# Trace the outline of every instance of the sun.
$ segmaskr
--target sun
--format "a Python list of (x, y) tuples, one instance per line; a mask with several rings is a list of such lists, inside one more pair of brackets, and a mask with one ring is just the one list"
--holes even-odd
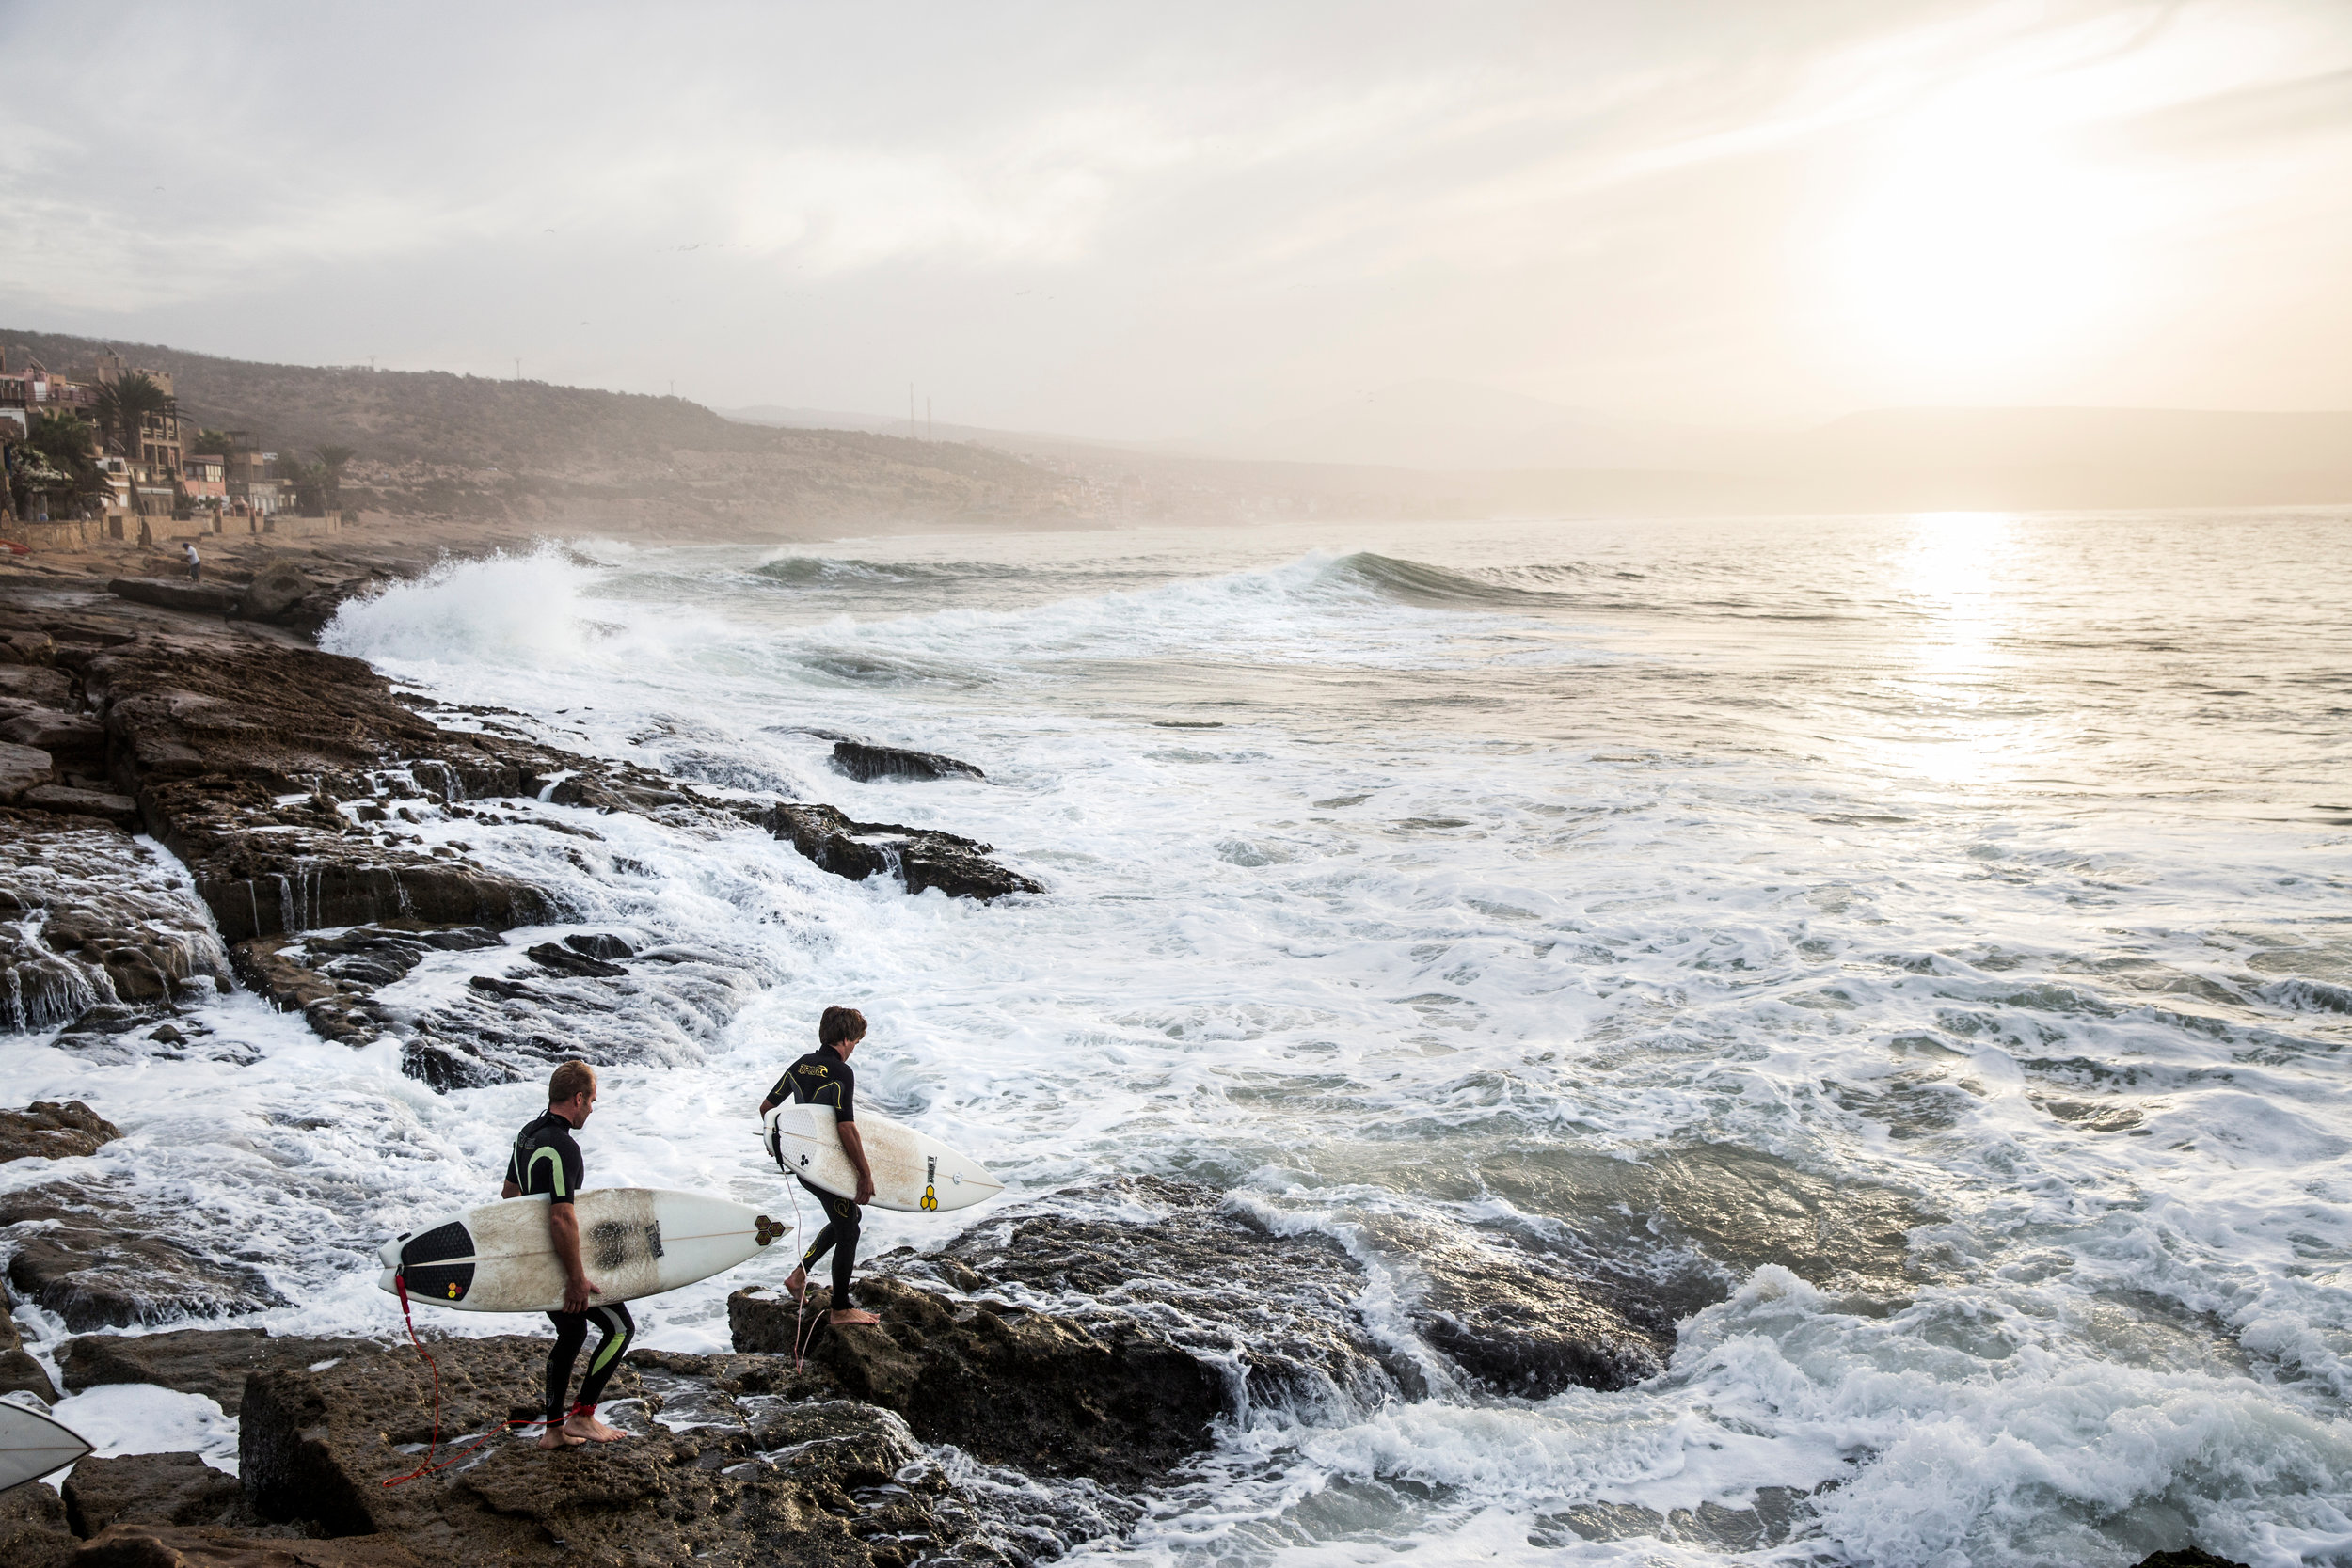
[(2122, 201), (2112, 179), (2068, 150), (2064, 138), (1996, 113), (1950, 109), (1921, 114), (1893, 129), (1874, 152), (1842, 219), (1831, 222), (1828, 277), (1837, 310), (1869, 355), (1905, 371), (1966, 372), (2007, 369), (2056, 357), (2080, 343), (2110, 311), (2125, 259)]

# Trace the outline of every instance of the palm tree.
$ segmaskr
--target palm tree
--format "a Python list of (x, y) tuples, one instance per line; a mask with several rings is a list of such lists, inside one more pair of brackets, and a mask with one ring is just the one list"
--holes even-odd
[(163, 389), (145, 371), (128, 371), (109, 382), (102, 382), (92, 406), (102, 433), (106, 434), (115, 452), (137, 461), (141, 435), (148, 418), (176, 412), (176, 400)]
[(331, 445), (316, 449), (314, 454), (320, 467), (324, 470), (326, 503), (328, 509), (341, 511), (340, 485), (343, 468), (357, 454), (353, 448)]
[(20, 516), (28, 507), (32, 492), (41, 492), (78, 499), (104, 495), (110, 488), (96, 460), (96, 435), (89, 423), (63, 412), (44, 411), (35, 415), (17, 450), (11, 478), (18, 495)]
[(279, 477), (292, 487), (297, 515), (308, 516), (323, 515), (326, 506), (327, 472), (323, 464), (307, 463), (289, 451), (280, 454), (277, 461)]
[(227, 432), (204, 427), (188, 443), (187, 450), (192, 453), (215, 455), (225, 458), (232, 454), (233, 441)]

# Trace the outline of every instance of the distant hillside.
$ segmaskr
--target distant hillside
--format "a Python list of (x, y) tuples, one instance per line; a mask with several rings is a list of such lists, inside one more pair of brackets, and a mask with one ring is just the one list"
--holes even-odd
[(203, 426), (254, 431), (266, 449), (306, 451), (335, 444), (358, 451), (345, 493), (361, 505), (444, 515), (535, 515), (672, 527), (687, 531), (755, 531), (810, 521), (1032, 515), (1056, 505), (1056, 479), (1002, 451), (857, 432), (764, 429), (729, 420), (690, 401), (437, 372), (278, 365), (221, 358), (166, 347), (0, 328), (11, 366), (35, 356), (59, 375), (88, 377), (102, 351), (172, 375), (183, 411)]

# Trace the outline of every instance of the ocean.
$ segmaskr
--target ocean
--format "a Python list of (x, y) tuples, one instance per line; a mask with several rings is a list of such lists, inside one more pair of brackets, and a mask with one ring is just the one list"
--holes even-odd
[[(1414, 1395), (1253, 1409), (1121, 1539), (1073, 1549), (1167, 1564), (1355, 1565), (1416, 1548), (1428, 1562), (2122, 1564), (2188, 1540), (2251, 1564), (2352, 1560), (2352, 630), (2344, 611), (2352, 518), (2340, 509), (2245, 514), (1983, 514), (1646, 522), (1353, 523), (886, 537), (762, 548), (574, 543), (444, 570), (346, 607), (322, 641), (486, 723), (689, 779), (978, 837), (1048, 893), (988, 906), (826, 876), (773, 839), (586, 815), (600, 839), (458, 821), (418, 830), (560, 890), (589, 930), (696, 954), (590, 1024), (612, 1065), (583, 1142), (592, 1180), (783, 1199), (756, 1148), (755, 1102), (832, 1003), (866, 1012), (861, 1097), (971, 1151), (1028, 1202), (1114, 1177), (1207, 1182), (1258, 1226), (1332, 1236), (1364, 1270), (1361, 1323), (1422, 1379)], [(240, 993), (203, 1011), (243, 1052), (87, 1061), (29, 1035), (0, 1037), (9, 1100), (86, 1098), (127, 1131), (94, 1164), (295, 1301), (259, 1321), (309, 1334), (395, 1332), (371, 1255), (391, 1230), (494, 1189), (537, 1083), (437, 1093), (401, 1073), (396, 1042), (344, 1049)], [(1676, 1326), (1671, 1362), (1631, 1389), (1509, 1399), (1455, 1375), (1416, 1325), (1431, 1254), (1550, 1259), (1646, 1291)], [(233, 1411), (100, 1389), (66, 1402), (102, 1437), (233, 1454)], [(761, 1265), (639, 1306), (646, 1345), (724, 1349), (725, 1298)], [(853, 783), (828, 767), (832, 734), (952, 754), (986, 779)], [(514, 932), (512, 949), (437, 955), (380, 999), (422, 1017), (543, 934)], [(866, 1250), (941, 1244), (983, 1211), (871, 1217)]]

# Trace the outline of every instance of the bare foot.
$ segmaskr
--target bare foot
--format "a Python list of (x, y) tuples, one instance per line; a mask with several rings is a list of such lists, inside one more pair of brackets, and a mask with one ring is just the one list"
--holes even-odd
[(806, 1284), (805, 1268), (796, 1268), (785, 1283), (784, 1289), (786, 1293), (797, 1303), (804, 1297)]
[(543, 1449), (553, 1451), (584, 1445), (586, 1438), (569, 1436), (558, 1424), (550, 1423), (546, 1426), (536, 1446)]
[(593, 1414), (576, 1414), (567, 1418), (563, 1427), (563, 1436), (575, 1443), (589, 1441), (609, 1442), (625, 1438), (628, 1433), (600, 1420)]
[(862, 1309), (850, 1308), (829, 1312), (828, 1322), (834, 1326), (879, 1324), (879, 1319), (874, 1313)]

